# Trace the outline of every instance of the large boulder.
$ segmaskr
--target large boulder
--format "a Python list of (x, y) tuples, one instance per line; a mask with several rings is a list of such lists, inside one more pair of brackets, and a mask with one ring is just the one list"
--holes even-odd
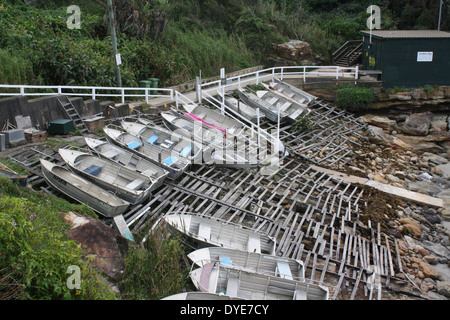
[(298, 62), (306, 59), (310, 59), (312, 54), (311, 48), (309, 43), (303, 41), (297, 40), (289, 40), (291, 41), (281, 44), (273, 44), (272, 46), (275, 54), (280, 57), (284, 59)]
[(383, 145), (394, 148), (400, 148), (406, 150), (411, 150), (412, 148), (410, 145), (401, 140), (394, 136), (384, 133), (383, 129), (375, 126), (369, 125), (367, 129), (367, 134), (370, 142), (373, 143)]
[(406, 119), (402, 129), (402, 131), (406, 134), (417, 136), (426, 136), (430, 128), (431, 122), (433, 118), (433, 113), (429, 112), (422, 113), (415, 113), (411, 115)]
[(382, 116), (368, 114), (360, 117), (359, 116), (359, 120), (360, 120), (371, 125), (379, 127), (387, 131), (392, 131), (396, 130), (397, 126), (396, 120), (392, 120), (386, 117)]
[(82, 248), (88, 256), (92, 258), (96, 268), (112, 279), (117, 279), (117, 276), (120, 275), (124, 268), (120, 246), (127, 246), (126, 240), (121, 236), (119, 232), (100, 221), (89, 217), (81, 217), (72, 212), (65, 215), (64, 219), (73, 226), (70, 231), (71, 239), (80, 244)]

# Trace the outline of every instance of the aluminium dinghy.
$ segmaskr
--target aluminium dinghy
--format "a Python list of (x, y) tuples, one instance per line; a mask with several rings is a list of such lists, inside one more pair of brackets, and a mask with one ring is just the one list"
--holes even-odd
[(201, 158), (203, 149), (201, 145), (192, 141), (186, 137), (175, 133), (162, 127), (136, 122), (122, 121), (121, 126), (129, 133), (147, 142), (175, 152), (190, 161), (197, 163)]
[(152, 181), (152, 185), (151, 192), (161, 186), (169, 174), (169, 172), (152, 162), (109, 142), (90, 138), (85, 138), (86, 145), (102, 157), (113, 161), (129, 169), (133, 170), (146, 176)]
[(73, 172), (105, 189), (109, 190), (121, 198), (133, 204), (138, 204), (149, 198), (151, 194), (150, 191), (153, 187), (152, 182), (148, 177), (120, 165), (110, 160), (98, 157), (92, 154), (75, 150), (63, 149), (59, 149), (59, 153), (64, 161), (68, 164), (70, 168)]
[(217, 262), (229, 267), (267, 275), (270, 275), (293, 280), (304, 280), (305, 278), (303, 262), (298, 260), (260, 253), (237, 250), (221, 247), (206, 247), (194, 251), (188, 254), (189, 259), (198, 266), (202, 267), (211, 262)]
[(219, 263), (212, 262), (190, 272), (191, 279), (196, 288), (202, 292), (226, 294), (227, 296), (240, 298), (248, 300), (329, 300), (329, 289), (324, 286), (315, 284), (310, 281), (299, 281), (257, 273), (231, 268)]
[(131, 152), (132, 152), (160, 166), (169, 172), (168, 179), (177, 180), (189, 166), (191, 163), (179, 155), (177, 155), (175, 151), (171, 151), (156, 145), (144, 141), (140, 138), (130, 134), (130, 133), (122, 131), (109, 127), (104, 127), (104, 131), (108, 140)]
[(128, 208), (130, 203), (120, 198), (91, 182), (75, 174), (66, 168), (55, 164), (43, 159), (40, 159), (42, 173), (45, 180), (53, 187), (60, 192), (77, 201), (88, 206), (95, 211), (106, 217), (113, 217), (124, 213)]
[(193, 239), (197, 244), (198, 247), (203, 247), (216, 246), (252, 252), (271, 254), (275, 252), (276, 241), (271, 237), (231, 223), (227, 223), (217, 220), (192, 214), (175, 214), (166, 215), (162, 218), (169, 226)]

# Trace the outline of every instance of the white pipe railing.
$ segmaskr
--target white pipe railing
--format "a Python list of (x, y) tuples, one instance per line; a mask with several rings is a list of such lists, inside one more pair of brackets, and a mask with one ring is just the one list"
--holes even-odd
[[(144, 98), (147, 104), (150, 98), (154, 98), (167, 97), (174, 101), (174, 89), (156, 88), (134, 88), (130, 87), (126, 88), (110, 87), (71, 86), (48, 86), (26, 85), (0, 85), (0, 88), (11, 89), (15, 89), (17, 92), (6, 93), (0, 92), (0, 96), (15, 96), (19, 95), (34, 96), (49, 96), (57, 94), (62, 95), (82, 97), (91, 97), (92, 99), (96, 99), (100, 97), (112, 97), (121, 99), (122, 103), (126, 102), (127, 98)], [(157, 94), (150, 93), (155, 90)], [(74, 90), (80, 91), (82, 92), (74, 92)], [(111, 92), (109, 93), (104, 93), (108, 91)], [(31, 89), (38, 89), (36, 90), (29, 90)], [(112, 92), (118, 92), (116, 93), (111, 93)]]
[[(358, 66), (354, 67), (328, 66), (289, 66), (287, 67), (275, 67), (261, 70), (237, 76), (202, 84), (200, 85), (200, 89), (203, 90), (210, 91), (216, 88), (217, 86), (222, 87), (238, 86), (240, 87), (249, 83), (253, 83), (257, 84), (277, 76), (282, 80), (287, 77), (298, 77), (302, 79), (305, 84), (309, 76), (324, 77), (330, 77), (337, 80), (341, 79), (344, 80), (357, 80), (359, 76), (359, 70)], [(223, 80), (225, 80), (226, 84), (222, 84)]]

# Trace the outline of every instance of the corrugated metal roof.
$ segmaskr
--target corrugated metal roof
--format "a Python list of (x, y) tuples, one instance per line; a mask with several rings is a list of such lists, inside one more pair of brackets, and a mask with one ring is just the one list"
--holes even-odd
[[(372, 36), (382, 38), (450, 38), (450, 32), (433, 30), (372, 30)], [(362, 33), (369, 35), (370, 31), (363, 30)]]

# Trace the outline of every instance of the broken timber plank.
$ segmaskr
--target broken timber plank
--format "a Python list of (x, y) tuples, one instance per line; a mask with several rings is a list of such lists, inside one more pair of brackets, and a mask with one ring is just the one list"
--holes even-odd
[(401, 188), (382, 183), (364, 178), (359, 177), (355, 176), (351, 176), (346, 174), (312, 165), (311, 166), (313, 169), (327, 173), (333, 176), (337, 179), (341, 179), (349, 183), (356, 183), (372, 187), (380, 191), (394, 195), (410, 201), (416, 202), (428, 205), (435, 207), (439, 207), (443, 208), (444, 204), (443, 199), (433, 197), (416, 192), (411, 191)]

